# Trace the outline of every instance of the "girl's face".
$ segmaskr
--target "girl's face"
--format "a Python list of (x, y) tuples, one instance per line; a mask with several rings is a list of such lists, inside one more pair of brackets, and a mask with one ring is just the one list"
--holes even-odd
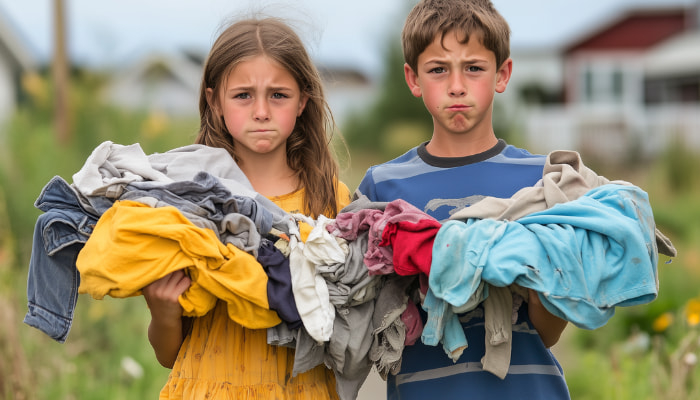
[[(293, 131), (297, 118), (304, 110), (308, 97), (302, 94), (294, 77), (281, 64), (263, 55), (261, 55), (240, 63), (230, 72), (218, 94), (218, 102), (210, 102), (210, 104), (218, 104), (218, 110), (223, 117), (226, 126), (234, 141), (237, 156), (243, 159), (250, 156), (282, 154), (286, 156), (286, 141)], [(207, 94), (211, 100), (214, 91), (208, 87)]]

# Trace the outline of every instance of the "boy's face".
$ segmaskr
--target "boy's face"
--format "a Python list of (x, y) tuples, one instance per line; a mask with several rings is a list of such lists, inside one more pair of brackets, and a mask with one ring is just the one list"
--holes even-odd
[(468, 43), (460, 44), (458, 35), (453, 31), (445, 34), (443, 39), (439, 36), (419, 55), (416, 71), (406, 64), (404, 68), (406, 81), (414, 96), (423, 98), (424, 103), (433, 118), (434, 129), (433, 136), (440, 135), (447, 137), (468, 134), (476, 136), (493, 135), (491, 119), (493, 99), (496, 92), (502, 93), (506, 88), (512, 69), (512, 60), (507, 59), (499, 69), (496, 63), (495, 54), (482, 45), (480, 35), (472, 34)]

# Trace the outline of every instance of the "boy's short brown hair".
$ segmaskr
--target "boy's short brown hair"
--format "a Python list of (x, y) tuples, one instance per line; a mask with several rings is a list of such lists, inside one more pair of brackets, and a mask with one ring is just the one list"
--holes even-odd
[(510, 47), (509, 43), (510, 31), (508, 23), (495, 8), (490, 0), (421, 0), (411, 11), (407, 17), (402, 32), (402, 43), (405, 62), (416, 72), (418, 57), (435, 39), (438, 35), (442, 36), (453, 30), (464, 35), (462, 43), (468, 43), (471, 34), (478, 35), (484, 46), (495, 54), (497, 67), (510, 57)]

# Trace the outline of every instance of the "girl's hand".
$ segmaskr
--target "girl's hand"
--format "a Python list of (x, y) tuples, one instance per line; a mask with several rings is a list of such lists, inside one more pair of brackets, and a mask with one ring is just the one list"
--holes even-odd
[(180, 347), (184, 339), (183, 328), (182, 306), (179, 304), (178, 297), (188, 289), (191, 283), (190, 278), (180, 269), (144, 287), (142, 291), (148, 305), (151, 315), (151, 320), (148, 331), (149, 341), (160, 364), (167, 368), (172, 368), (174, 364)]
[(149, 308), (153, 319), (169, 319), (180, 318), (182, 315), (182, 309), (177, 298), (188, 289), (191, 283), (190, 279), (182, 270), (178, 270), (167, 275), (143, 288), (142, 292)]

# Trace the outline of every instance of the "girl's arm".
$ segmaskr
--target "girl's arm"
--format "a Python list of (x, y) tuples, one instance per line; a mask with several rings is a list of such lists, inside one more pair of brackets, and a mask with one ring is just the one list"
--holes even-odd
[(549, 348), (557, 343), (561, 335), (567, 324), (567, 321), (555, 316), (548, 311), (541, 302), (537, 292), (528, 288), (528, 314), (531, 321), (541, 338), (545, 346)]
[(181, 270), (172, 273), (143, 288), (143, 294), (151, 314), (151, 320), (148, 331), (149, 341), (154, 350), (156, 357), (160, 364), (167, 368), (172, 368), (174, 364), (181, 345), (184, 339), (182, 308), (178, 301), (178, 297), (190, 286), (190, 278)]

